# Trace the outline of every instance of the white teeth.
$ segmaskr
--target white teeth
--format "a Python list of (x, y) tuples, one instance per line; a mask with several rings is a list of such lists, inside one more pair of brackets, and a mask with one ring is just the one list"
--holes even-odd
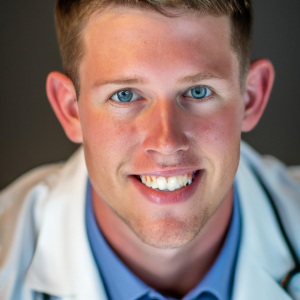
[(167, 188), (171, 191), (172, 191), (181, 187), (177, 178), (178, 177), (172, 176), (174, 177), (169, 177), (167, 181)]
[(146, 184), (146, 181), (145, 176), (140, 176), (140, 177), (142, 181), (142, 183)]
[(152, 180), (153, 180), (152, 185), (151, 187), (155, 189), (159, 188), (158, 187), (158, 185), (157, 180), (155, 176), (151, 176)]
[(183, 186), (184, 185), (183, 178), (182, 176), (178, 176), (178, 181), (180, 186)]
[(188, 182), (188, 176), (186, 173), (183, 177), (183, 181), (184, 187)]
[(167, 187), (167, 179), (164, 177), (158, 177), (157, 180), (158, 189), (163, 190), (165, 190)]
[(147, 186), (153, 189), (175, 191), (173, 190), (179, 189), (187, 185), (191, 184), (194, 178), (194, 174), (197, 172), (193, 172), (193, 173), (175, 176), (169, 177), (168, 178), (160, 176), (160, 177), (151, 176), (145, 175), (140, 176), (141, 181)]

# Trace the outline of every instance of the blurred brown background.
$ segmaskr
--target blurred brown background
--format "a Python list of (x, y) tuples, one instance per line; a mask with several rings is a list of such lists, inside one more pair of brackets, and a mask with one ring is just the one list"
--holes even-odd
[[(53, 15), (54, 0), (12, 0), (0, 2), (0, 148), (0, 190), (23, 173), (38, 165), (67, 159), (78, 146), (69, 142), (54, 115), (46, 97), (45, 88), (46, 75), (53, 70), (62, 71), (61, 63), (55, 33)], [(260, 152), (274, 155), (289, 165), (300, 164), (300, 137), (299, 133), (300, 121), (300, 73), (300, 0), (254, 0), (255, 23), (254, 32), (253, 59), (261, 57), (267, 57), (271, 59), (276, 69), (276, 80), (269, 104), (262, 120), (256, 128), (250, 133), (243, 135), (244, 139)]]

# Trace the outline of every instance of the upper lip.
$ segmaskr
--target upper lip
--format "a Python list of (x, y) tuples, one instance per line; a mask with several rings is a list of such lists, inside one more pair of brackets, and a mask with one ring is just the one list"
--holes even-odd
[(187, 174), (200, 170), (199, 169), (193, 168), (185, 168), (183, 169), (178, 169), (160, 170), (155, 170), (139, 173), (132, 174), (132, 175), (136, 175), (143, 176), (143, 175), (150, 176), (157, 176), (168, 177)]

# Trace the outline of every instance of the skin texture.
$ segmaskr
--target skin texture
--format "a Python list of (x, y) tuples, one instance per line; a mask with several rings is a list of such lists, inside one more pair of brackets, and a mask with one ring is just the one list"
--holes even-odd
[[(169, 18), (154, 12), (131, 9), (113, 9), (93, 16), (84, 32), (85, 55), (79, 70), (81, 89), (78, 102), (73, 84), (65, 75), (56, 72), (50, 73), (47, 83), (47, 93), (54, 110), (70, 139), (75, 142), (83, 142), (87, 166), (93, 189), (93, 205), (98, 223), (107, 241), (124, 263), (145, 282), (165, 295), (181, 297), (193, 288), (211, 267), (223, 244), (231, 217), (233, 194), (233, 181), (238, 167), (241, 131), (251, 130), (258, 122), (267, 103), (274, 77), (274, 71), (270, 62), (264, 59), (252, 62), (244, 91), (240, 91), (240, 76), (237, 56), (230, 44), (230, 23), (228, 17), (201, 16), (187, 11), (180, 11), (180, 17)], [(201, 170), (202, 175), (195, 192), (189, 199), (180, 203), (163, 205), (150, 202), (134, 187), (132, 175), (175, 171), (184, 174), (187, 169)], [(130, 89), (139, 95), (138, 100), (130, 103), (120, 103), (110, 97), (121, 89)], [(196, 86), (206, 86), (212, 91), (212, 95), (200, 101), (187, 96), (187, 91)]]

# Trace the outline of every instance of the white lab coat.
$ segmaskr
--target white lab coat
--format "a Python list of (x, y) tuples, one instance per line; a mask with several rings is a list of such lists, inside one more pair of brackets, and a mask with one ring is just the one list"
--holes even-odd
[[(106, 295), (89, 244), (85, 228), (85, 198), (87, 179), (87, 172), (84, 159), (83, 150), (79, 149), (65, 164), (57, 164), (39, 168), (23, 176), (0, 194), (0, 300), (34, 300), (33, 291), (42, 292), (60, 297), (64, 300), (107, 300)], [(248, 146), (242, 142), (241, 159), (236, 179), (240, 201), (242, 217), (242, 233), (234, 279), (233, 300), (277, 300), (300, 299), (300, 275), (295, 276), (289, 287), (290, 296), (278, 284), (285, 275), (294, 265), (289, 251), (280, 231), (270, 203), (249, 166), (254, 167), (264, 180), (272, 193), (286, 230), (299, 257), (300, 255), (300, 185), (292, 178), (300, 174), (297, 169), (288, 169), (272, 157), (267, 157), (263, 159)]]

